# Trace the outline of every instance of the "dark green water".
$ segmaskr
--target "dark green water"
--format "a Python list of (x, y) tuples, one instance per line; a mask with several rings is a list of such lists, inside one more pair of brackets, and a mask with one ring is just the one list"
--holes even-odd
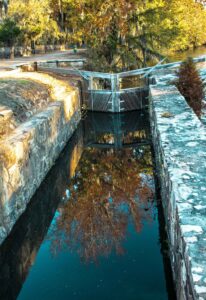
[(92, 114), (81, 124), (54, 167), (50, 172), (32, 200), (27, 210), (20, 219), (12, 232), (0, 249), (0, 299), (39, 300), (53, 300), (60, 299), (93, 300), (97, 299), (158, 300), (175, 299), (171, 277), (167, 263), (161, 252), (165, 250), (163, 246), (161, 216), (155, 188), (154, 173), (147, 114), (136, 112), (122, 115)]
[(193, 57), (193, 58), (201, 56), (206, 55), (206, 46), (202, 46), (200, 47), (199, 47), (195, 49), (190, 49), (185, 51), (181, 51), (176, 53), (171, 56), (168, 56), (168, 61), (171, 62), (181, 61), (184, 60), (189, 57)]

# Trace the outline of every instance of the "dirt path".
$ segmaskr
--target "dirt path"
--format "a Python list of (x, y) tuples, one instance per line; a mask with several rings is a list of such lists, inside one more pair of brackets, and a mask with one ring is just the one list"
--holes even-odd
[(28, 56), (30, 57), (21, 57), (13, 59), (14, 60), (6, 59), (0, 60), (0, 70), (3, 70), (9, 68), (14, 68), (16, 64), (17, 65), (23, 63), (43, 61), (59, 59), (79, 58), (82, 58), (84, 55), (85, 50), (81, 50), (83, 49), (77, 51), (77, 54), (75, 54), (74, 55), (73, 50), (68, 50), (55, 52), (43, 54)]

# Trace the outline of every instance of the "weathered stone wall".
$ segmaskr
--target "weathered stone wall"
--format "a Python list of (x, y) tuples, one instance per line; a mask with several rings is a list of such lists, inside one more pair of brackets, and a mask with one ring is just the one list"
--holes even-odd
[(53, 164), (65, 146), (67, 142), (75, 130), (81, 118), (80, 111), (80, 104), (78, 90), (74, 90), (66, 97), (65, 101), (53, 102), (42, 112), (34, 116), (29, 120), (21, 125), (16, 129), (5, 139), (0, 141), (0, 243), (6, 238), (20, 215), (24, 212), (29, 201)]
[(9, 236), (0, 247), (0, 299), (16, 299), (32, 264), (34, 261), (39, 248), (46, 234), (55, 213), (56, 209), (62, 200), (71, 178), (76, 167), (83, 151), (83, 129), (80, 122), (80, 124), (77, 129), (55, 164), (31, 200), (26, 210), (15, 225)]
[(12, 110), (7, 107), (0, 105), (0, 137), (6, 134), (7, 135), (15, 128), (16, 124), (16, 122), (14, 118)]
[(201, 300), (206, 299), (206, 150), (206, 133), (203, 125), (175, 87), (163, 84), (150, 86), (150, 110), (153, 141), (156, 154), (156, 158), (161, 186), (161, 194), (169, 241), (170, 255), (173, 273), (176, 286), (178, 300), (187, 299), (197, 299)]

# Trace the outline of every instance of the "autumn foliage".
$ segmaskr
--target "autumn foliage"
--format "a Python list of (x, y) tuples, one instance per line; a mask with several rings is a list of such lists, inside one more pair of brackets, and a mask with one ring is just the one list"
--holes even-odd
[[(117, 72), (128, 70), (139, 67), (148, 66), (157, 62), (164, 56), (176, 50), (184, 50), (190, 47), (197, 47), (206, 43), (206, 37), (205, 33), (206, 25), (206, 12), (201, 4), (193, 0), (114, 0), (110, 1), (94, 0), (46, 0), (42, 1), (32, 0), (9, 0), (8, 12), (8, 16), (11, 22), (16, 22), (10, 24), (14, 32), (17, 25), (21, 32), (15, 40), (18, 45), (31, 45), (34, 50), (36, 44), (65, 44), (70, 46), (79, 45), (86, 45), (88, 58), (88, 67), (92, 70), (108, 72), (112, 71)], [(9, 35), (4, 34), (3, 45), (8, 41)], [(0, 36), (5, 30), (1, 34), (1, 25), (0, 28)], [(13, 40), (13, 35), (9, 38)]]
[(191, 107), (192, 107), (196, 114), (199, 116), (201, 115), (202, 105), (202, 101), (204, 97), (204, 90), (203, 83), (198, 73), (198, 71), (194, 62), (192, 58), (188, 58), (187, 60), (183, 62), (179, 70), (178, 75), (178, 80), (176, 84), (176, 85), (181, 93), (185, 98), (190, 106)]

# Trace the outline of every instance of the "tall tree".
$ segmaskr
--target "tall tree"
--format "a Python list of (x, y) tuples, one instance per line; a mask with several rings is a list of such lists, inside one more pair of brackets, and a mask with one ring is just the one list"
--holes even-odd
[(170, 45), (171, 50), (184, 50), (190, 47), (196, 47), (202, 45), (206, 43), (206, 11), (202, 5), (202, 4), (196, 2), (192, 0), (172, 0), (167, 3), (167, 10), (171, 12), (175, 16), (169, 20), (171, 21), (172, 27), (175, 23), (177, 28), (178, 33), (175, 38)]
[(153, 63), (169, 52), (186, 49), (190, 47), (196, 47), (206, 43), (206, 10), (204, 10), (203, 5), (192, 0), (112, 0), (57, 0), (10, 0), (9, 11), (9, 16), (13, 18), (22, 31), (25, 42), (42, 42), (46, 43), (52, 40), (63, 41), (66, 43), (76, 43), (80, 44), (84, 42), (87, 46), (90, 60), (90, 66), (92, 69), (116, 71), (145, 66)]
[[(85, 41), (90, 51), (90, 55), (94, 61), (95, 56), (98, 63), (97, 68), (100, 69), (102, 65), (108, 69), (114, 70), (131, 68), (134, 65), (144, 66), (156, 59), (160, 59), (162, 53), (166, 53), (170, 49), (177, 50), (193, 45), (198, 45), (205, 42), (205, 34), (203, 28), (206, 28), (205, 15), (202, 5), (196, 3), (192, 0), (174, 0), (170, 1), (164, 0), (128, 0), (101, 1), (99, 0), (75, 0), (77, 1), (64, 0), (64, 10), (67, 17), (65, 20), (72, 29), (70, 32), (70, 38), (75, 42)], [(202, 21), (198, 24), (198, 17)]]
[(22, 31), (24, 35), (24, 40), (26, 44), (30, 43), (34, 44), (38, 41), (42, 40), (45, 42), (59, 37), (59, 33), (57, 24), (55, 20), (50, 17), (52, 12), (49, 5), (49, 0), (42, 0), (38, 1), (34, 0), (11, 0), (9, 6), (9, 15), (15, 20), (19, 27)]
[(10, 58), (13, 58), (14, 56), (14, 45), (18, 36), (20, 35), (21, 31), (20, 29), (12, 19), (7, 18), (3, 20), (3, 21), (0, 25), (0, 42), (7, 46), (11, 48), (10, 54)]

